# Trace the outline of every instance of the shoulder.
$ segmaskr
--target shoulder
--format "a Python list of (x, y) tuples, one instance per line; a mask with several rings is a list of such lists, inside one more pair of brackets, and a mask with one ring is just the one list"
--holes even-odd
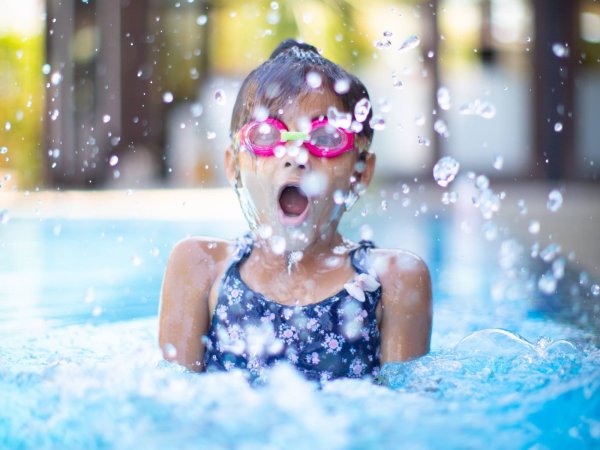
[(376, 248), (371, 250), (369, 257), (369, 261), (376, 273), (380, 278), (384, 278), (392, 276), (400, 276), (404, 278), (421, 277), (425, 276), (429, 277), (429, 271), (425, 262), (418, 256), (406, 250), (390, 249), (382, 249)]
[(431, 283), (429, 270), (425, 262), (418, 256), (408, 251), (395, 249), (374, 249), (370, 251), (369, 262), (375, 272), (381, 283), (384, 296), (384, 300), (391, 301), (398, 299), (408, 300), (413, 299), (419, 302), (429, 302), (431, 297)]
[(207, 277), (213, 279), (220, 270), (220, 267), (229, 260), (235, 249), (235, 242), (208, 237), (198, 236), (185, 238), (174, 245), (167, 262), (167, 272), (170, 272), (179, 277), (190, 275), (199, 282), (202, 280), (206, 281)]

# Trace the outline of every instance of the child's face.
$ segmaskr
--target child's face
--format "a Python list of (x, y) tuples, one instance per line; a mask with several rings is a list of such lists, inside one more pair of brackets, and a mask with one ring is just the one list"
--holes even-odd
[[(238, 164), (239, 175), (237, 188), (245, 215), (250, 224), (262, 237), (271, 236), (271, 242), (276, 252), (280, 252), (285, 241), (285, 251), (305, 250), (321, 238), (331, 237), (336, 229), (344, 209), (341, 199), (350, 191), (352, 183), (359, 181), (364, 185), (368, 184), (373, 170), (374, 155), (369, 154), (365, 163), (365, 168), (360, 175), (356, 169), (359, 153), (355, 150), (348, 151), (334, 158), (320, 158), (309, 153), (302, 145), (301, 141), (291, 141), (286, 144), (287, 151), (280, 157), (274, 156), (266, 157), (254, 155), (250, 150), (242, 149), (238, 152), (237, 161), (231, 149), (227, 151), (226, 166), (229, 179), (234, 181), (236, 172), (234, 164)], [(277, 119), (284, 123), (290, 131), (303, 130), (313, 119), (327, 115), (329, 107), (333, 106), (342, 111), (341, 104), (335, 96), (326, 91), (314, 91), (291, 102)]]

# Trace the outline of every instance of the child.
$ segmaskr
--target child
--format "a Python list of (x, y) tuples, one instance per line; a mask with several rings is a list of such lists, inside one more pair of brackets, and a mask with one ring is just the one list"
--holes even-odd
[(430, 277), (425, 263), (406, 251), (377, 249), (367, 240), (357, 244), (344, 240), (337, 230), (342, 215), (371, 181), (376, 156), (368, 151), (374, 133), (369, 124), (371, 113), (366, 88), (359, 80), (319, 54), (313, 46), (287, 39), (274, 51), (269, 60), (250, 73), (242, 85), (234, 107), (231, 124), (232, 142), (225, 154), (225, 172), (236, 192), (252, 233), (234, 242), (202, 237), (187, 238), (175, 246), (168, 260), (161, 296), (159, 342), (165, 358), (195, 371), (244, 369), (254, 378), (261, 378), (266, 368), (284, 360), (293, 365), (309, 379), (322, 381), (343, 377), (375, 376), (381, 364), (420, 357), (429, 351), (432, 313)]

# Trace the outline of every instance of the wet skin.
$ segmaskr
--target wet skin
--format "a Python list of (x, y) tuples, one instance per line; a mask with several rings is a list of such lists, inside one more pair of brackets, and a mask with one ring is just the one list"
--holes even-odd
[[(354, 245), (344, 241), (337, 229), (343, 210), (333, 202), (333, 193), (337, 190), (348, 192), (354, 179), (367, 186), (374, 171), (375, 155), (368, 154), (362, 173), (355, 171), (359, 152), (351, 151), (334, 158), (319, 158), (309, 154), (307, 159), (300, 162), (288, 154), (282, 157), (257, 157), (247, 151), (236, 152), (228, 147), (225, 157), (226, 172), (230, 182), (243, 188), (252, 207), (245, 212), (249, 221), (263, 230), (268, 227), (273, 235), (284, 237), (287, 244), (285, 253), (275, 252), (269, 240), (258, 239), (251, 254), (241, 267), (241, 276), (249, 287), (276, 302), (289, 305), (305, 305), (319, 302), (339, 292), (355, 275), (347, 253)], [(221, 279), (231, 259), (233, 247), (231, 242), (202, 237), (184, 239), (174, 247), (168, 261), (161, 294), (159, 342), (166, 359), (175, 361), (192, 370), (201, 370), (204, 351), (200, 336), (206, 335), (217, 300)], [(369, 261), (382, 286), (382, 297), (378, 306), (377, 317), (381, 335), (381, 363), (406, 360), (421, 356), (429, 351), (431, 328), (431, 287), (428, 269), (418, 257), (405, 251), (378, 249), (370, 251)], [(312, 172), (319, 172), (327, 181), (325, 188), (318, 196), (309, 198), (307, 214), (301, 224), (292, 226), (280, 217), (279, 194), (283, 186), (290, 184), (300, 185), (304, 176)], [(327, 92), (315, 91), (296, 100), (278, 118), (291, 130), (299, 130), (302, 121), (326, 115), (330, 106), (341, 107), (335, 96)], [(289, 271), (290, 250), (302, 251), (302, 256)]]

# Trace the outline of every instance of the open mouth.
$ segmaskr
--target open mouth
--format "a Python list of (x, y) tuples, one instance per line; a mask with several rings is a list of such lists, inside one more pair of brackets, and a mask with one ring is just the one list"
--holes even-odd
[(301, 190), (299, 186), (293, 185), (286, 185), (282, 190), (279, 196), (279, 202), (280, 208), (284, 216), (288, 218), (298, 218), (304, 215), (308, 208), (309, 200), (305, 193)]

